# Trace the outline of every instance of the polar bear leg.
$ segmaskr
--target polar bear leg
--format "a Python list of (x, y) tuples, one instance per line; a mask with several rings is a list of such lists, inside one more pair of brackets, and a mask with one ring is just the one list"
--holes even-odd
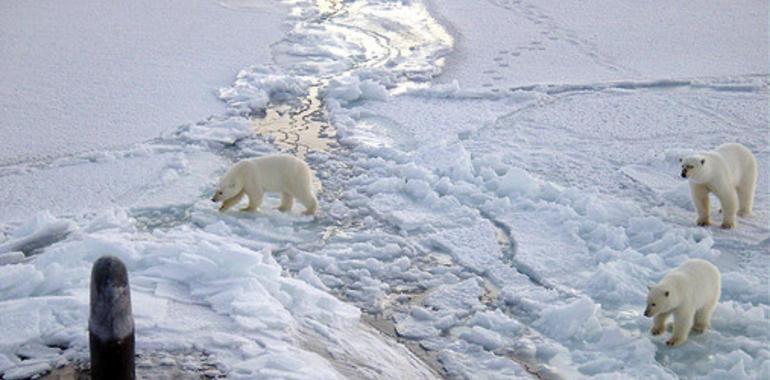
[(702, 333), (710, 327), (710, 320), (716, 305), (718, 301), (713, 300), (706, 305), (695, 313), (694, 319), (693, 330), (697, 332)]
[(750, 216), (752, 212), (753, 204), (754, 189), (753, 186), (749, 189), (748, 187), (741, 187), (737, 188), (738, 199), (739, 205), (738, 215), (742, 217)]
[(311, 215), (315, 213), (317, 209), (318, 202), (315, 196), (309, 188), (309, 186), (302, 189), (297, 193), (293, 195), (300, 201), (306, 209), (304, 213), (306, 215)]
[(738, 198), (736, 190), (733, 188), (726, 188), (718, 192), (717, 195), (721, 203), (723, 215), (723, 221), (721, 227), (725, 229), (729, 229), (735, 227), (735, 223), (738, 206)]
[(674, 312), (674, 319), (673, 336), (665, 343), (669, 346), (675, 347), (680, 345), (686, 341), (693, 324), (694, 314), (689, 308), (683, 308)]
[(255, 212), (261, 206), (263, 196), (263, 192), (260, 191), (248, 192), (247, 194), (249, 198), (249, 203), (247, 207), (241, 209), (241, 211), (250, 212)]
[(710, 209), (709, 196), (709, 191), (706, 186), (696, 184), (691, 186), (691, 194), (694, 205), (697, 211), (698, 217), (696, 221), (697, 225), (702, 226), (706, 226), (710, 224), (709, 207)]
[(281, 195), (281, 203), (277, 209), (282, 212), (287, 212), (291, 210), (293, 206), (293, 197), (290, 193), (286, 192), (282, 192)]
[(653, 322), (653, 326), (651, 330), (651, 335), (660, 335), (664, 330), (666, 321), (670, 314), (671, 313), (659, 313), (654, 317)]
[(753, 207), (753, 200), (755, 193), (757, 172), (756, 171), (756, 164), (746, 174), (737, 188), (737, 193), (739, 204), (738, 216), (747, 216), (751, 215)]
[(238, 203), (242, 199), (245, 194), (243, 190), (240, 192), (235, 196), (231, 198), (224, 201), (219, 209), (220, 212), (224, 212), (230, 208)]

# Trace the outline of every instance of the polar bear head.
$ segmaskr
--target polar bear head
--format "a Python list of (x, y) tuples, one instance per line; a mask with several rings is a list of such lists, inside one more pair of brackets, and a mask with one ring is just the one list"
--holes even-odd
[(678, 303), (677, 299), (677, 295), (674, 288), (663, 285), (650, 285), (648, 288), (647, 306), (643, 314), (647, 317), (651, 317), (661, 313), (669, 312), (676, 307)]
[(681, 167), (682, 168), (681, 175), (682, 178), (686, 178), (691, 181), (696, 183), (700, 183), (708, 181), (707, 159), (702, 155), (694, 155), (680, 159)]
[(227, 172), (220, 182), (212, 199), (213, 202), (218, 202), (233, 198), (243, 190), (243, 182), (235, 169)]

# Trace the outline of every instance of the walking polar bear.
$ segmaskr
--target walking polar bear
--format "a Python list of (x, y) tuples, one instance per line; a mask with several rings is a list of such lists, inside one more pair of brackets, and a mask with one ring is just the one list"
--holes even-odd
[(710, 224), (709, 209), (709, 193), (713, 192), (720, 200), (723, 214), (723, 219), (721, 227), (727, 229), (735, 227), (736, 221), (736, 215), (747, 216), (751, 214), (757, 178), (757, 164), (754, 156), (749, 149), (739, 143), (728, 143), (720, 146), (713, 151), (693, 155), (680, 160), (682, 169), (681, 176), (688, 179), (690, 184), (692, 199), (698, 214), (697, 225), (705, 226)]
[(239, 161), (228, 170), (222, 178), (212, 199), (213, 202), (223, 202), (218, 211), (224, 212), (239, 202), (245, 194), (249, 199), (249, 205), (241, 211), (255, 212), (260, 206), (265, 192), (281, 192), (281, 203), (277, 210), (284, 212), (292, 210), (294, 197), (306, 208), (304, 214), (311, 215), (316, 212), (318, 203), (312, 188), (312, 172), (305, 162), (292, 156), (284, 155), (272, 155), (263, 157)]
[(651, 333), (659, 336), (664, 330), (667, 317), (673, 314), (674, 318), (673, 336), (665, 343), (669, 346), (678, 346), (686, 341), (691, 329), (697, 332), (703, 332), (710, 327), (710, 319), (721, 294), (721, 276), (719, 270), (712, 264), (707, 261), (699, 259), (690, 259), (675, 269), (667, 273), (659, 283), (648, 287), (649, 291), (646, 308), (643, 314), (647, 317), (654, 317)]

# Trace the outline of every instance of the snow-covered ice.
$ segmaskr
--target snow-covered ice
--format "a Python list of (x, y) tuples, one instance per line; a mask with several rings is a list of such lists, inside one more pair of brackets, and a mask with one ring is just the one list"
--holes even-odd
[[(23, 378), (87, 356), (88, 278), (92, 262), (106, 253), (123, 259), (130, 273), (139, 352), (204, 352), (217, 370), (232, 378), (614, 378), (767, 378), (770, 374), (770, 300), (767, 293), (770, 264), (768, 106), (767, 4), (759, 2), (607, 2), (451, 1), (440, 2), (359, 0), (346, 2), (293, 0), (280, 4), (225, 0), (164, 7), (184, 14), (165, 27), (185, 29), (185, 22), (215, 12), (229, 17), (206, 24), (204, 48), (216, 43), (232, 60), (204, 64), (218, 73), (168, 88), (201, 98), (216, 90), (226, 110), (187, 104), (158, 119), (151, 112), (173, 107), (150, 96), (130, 111), (153, 119), (153, 127), (140, 132), (122, 123), (117, 132), (88, 152), (59, 139), (28, 156), (12, 149), (0, 170), (0, 217), (0, 372), (7, 378)], [(237, 159), (283, 150), (304, 155), (323, 185), (320, 214), (314, 217), (278, 213), (276, 196), (269, 196), (260, 214), (218, 213), (209, 200), (216, 179)], [(759, 160), (760, 174), (754, 214), (729, 231), (696, 227), (687, 184), (678, 177), (678, 156), (736, 140), (750, 147)], [(649, 334), (652, 320), (642, 316), (647, 286), (689, 257), (715, 262), (723, 274), (722, 296), (709, 329), (675, 350)], [(314, 121), (330, 124), (327, 149), (299, 151), (298, 132)], [(23, 125), (18, 112), (41, 116), (39, 107), (2, 96), (12, 125)], [(260, 131), (260, 120), (274, 112), (287, 121), (285, 134)], [(89, 82), (47, 82), (65, 92), (89, 91)], [(2, 128), (15, 149), (27, 145), (24, 135)], [(245, 32), (233, 23), (264, 20), (273, 22)], [(151, 85), (160, 83), (153, 70), (139, 67), (137, 73)], [(92, 107), (114, 118), (116, 106), (95, 101)], [(39, 83), (24, 90), (53, 96)], [(39, 8), (6, 5), (18, 13)], [(215, 50), (197, 53), (212, 59), (221, 53)], [(151, 13), (152, 5), (138, 6), (133, 11)], [(30, 132), (49, 133), (32, 122)], [(71, 53), (77, 68), (84, 54)], [(100, 57), (115, 59), (117, 52), (105, 51)], [(121, 80), (106, 88), (121, 92)], [(219, 31), (234, 33), (220, 41)]]
[(281, 24), (288, 11), (277, 2), (250, 12), (241, 12), (220, 6), (214, 0), (172, 1), (163, 3), (141, 0), (125, 4), (87, 0), (78, 0), (63, 6), (57, 1), (44, 0), (32, 3), (4, 2), (0, 7), (0, 34), (4, 35), (0, 49), (0, 81), (4, 84), (0, 90), (0, 127), (4, 137), (13, 134), (13, 139), (3, 138), (0, 147), (0, 165), (45, 161), (79, 152), (94, 152), (128, 146), (150, 139), (183, 123), (199, 121), (224, 110), (216, 95), (217, 88), (230, 82), (237, 71), (251, 64), (270, 61), (269, 45), (282, 36)]
[[(62, 164), (73, 159), (96, 161), (110, 160), (110, 151), (132, 149), (137, 145), (171, 131), (182, 124), (198, 122), (226, 110), (225, 104), (218, 99), (217, 89), (232, 82), (237, 71), (252, 64), (270, 61), (270, 44), (282, 37), (282, 23), (289, 9), (276, 1), (245, 11), (223, 7), (213, 0), (175, 1), (161, 3), (141, 0), (125, 4), (87, 0), (80, 0), (66, 3), (45, 0), (33, 2), (3, 2), (0, 6), (0, 57), (0, 145), (0, 187), (6, 190), (0, 200), (0, 218), (6, 221), (27, 218), (41, 208), (57, 212), (85, 212), (92, 207), (88, 201), (128, 206), (131, 200), (121, 196), (136, 191), (138, 185), (161, 173), (163, 163), (157, 159), (120, 160), (108, 167)], [(122, 173), (121, 178), (98, 178), (103, 172)], [(135, 170), (136, 165), (147, 168), (143, 171)]]

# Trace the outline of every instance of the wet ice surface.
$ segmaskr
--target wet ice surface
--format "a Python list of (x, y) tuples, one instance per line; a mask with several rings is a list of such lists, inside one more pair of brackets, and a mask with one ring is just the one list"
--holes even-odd
[[(44, 172), (71, 173), (99, 189), (89, 206), (75, 190), (51, 191), (51, 211), (2, 226), (1, 255), (17, 262), (19, 250), (32, 256), (0, 269), (0, 373), (35, 374), (64, 363), (86, 359), (87, 277), (93, 260), (106, 253), (125, 260), (131, 276), (139, 352), (207, 352), (217, 359), (210, 364), (230, 378), (324, 378), (510, 378), (655, 377), (764, 378), (770, 376), (768, 274), (768, 179), (761, 169), (754, 217), (740, 220), (734, 231), (695, 227), (686, 183), (677, 177), (677, 157), (733, 139), (752, 148), (762, 169), (768, 167), (767, 124), (768, 82), (763, 44), (745, 30), (759, 19), (752, 5), (744, 4), (717, 12), (698, 12), (699, 2), (671, 10), (671, 15), (699, 17), (664, 21), (655, 33), (690, 33), (650, 47), (644, 38), (626, 39), (620, 48), (607, 18), (590, 26), (562, 9), (520, 1), (469, 4), (463, 1), (436, 3), (360, 1), (294, 2), (287, 35), (272, 46), (273, 65), (243, 68), (233, 85), (219, 90), (229, 112), (184, 126), (135, 147), (71, 157), (43, 166), (4, 167), (2, 175), (33, 181)], [(232, 161), (280, 151), (304, 156), (323, 184), (320, 213), (314, 217), (277, 213), (278, 196), (268, 197), (260, 214), (217, 213), (209, 200), (212, 186)], [(642, 316), (646, 286), (689, 257), (714, 261), (723, 273), (723, 295), (709, 330), (673, 350), (648, 332), (652, 322)], [(694, 38), (705, 25), (722, 32), (724, 40), (687, 50), (689, 61), (700, 62), (729, 49), (731, 57), (708, 65), (681, 66), (670, 54), (683, 49), (681, 39)], [(637, 4), (621, 1), (607, 13), (640, 25), (656, 11), (624, 12)], [(229, 9), (259, 12), (242, 1), (223, 1)], [(10, 201), (2, 213), (24, 215), (24, 209)], [(73, 212), (66, 205), (82, 201), (87, 212)], [(640, 50), (660, 59), (640, 60)], [(119, 172), (123, 176), (92, 175)]]

